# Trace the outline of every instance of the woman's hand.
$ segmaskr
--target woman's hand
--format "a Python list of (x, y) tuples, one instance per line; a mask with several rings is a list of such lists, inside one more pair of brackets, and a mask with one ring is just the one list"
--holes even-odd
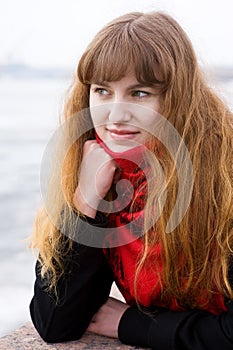
[(100, 201), (105, 197), (117, 175), (117, 171), (118, 167), (117, 163), (113, 160), (95, 140), (90, 140), (85, 142), (83, 152), (83, 157), (80, 171), (79, 184), (74, 194), (73, 200), (75, 207), (85, 215), (94, 218)]
[(88, 327), (87, 331), (95, 333), (99, 335), (102, 335), (114, 338), (118, 338), (118, 327), (120, 320), (125, 310), (130, 306), (114, 298), (109, 297), (107, 301), (98, 311), (93, 317)]

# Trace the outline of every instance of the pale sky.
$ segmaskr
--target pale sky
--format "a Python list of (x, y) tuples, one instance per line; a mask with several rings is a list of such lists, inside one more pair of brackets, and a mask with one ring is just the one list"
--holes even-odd
[(40, 66), (58, 66), (71, 67), (75, 66), (79, 57), (97, 31), (109, 21), (121, 14), (132, 11), (163, 10), (174, 16), (184, 28), (192, 41), (197, 54), (201, 62), (209, 66), (214, 65), (224, 65), (233, 66), (233, 0), (145, 0), (141, 1), (131, 0), (81, 0), (6, 0), (0, 0), (0, 64), (8, 62), (20, 62)]

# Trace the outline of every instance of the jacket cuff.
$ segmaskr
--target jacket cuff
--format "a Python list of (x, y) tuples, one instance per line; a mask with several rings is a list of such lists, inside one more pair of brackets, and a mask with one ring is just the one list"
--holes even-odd
[(145, 314), (134, 307), (129, 307), (124, 313), (121, 318), (119, 323), (118, 330), (118, 337), (121, 342), (125, 344), (138, 346), (149, 347), (149, 332), (150, 326), (153, 321), (151, 317)]
[(154, 318), (149, 330), (149, 334), (148, 336), (149, 340), (149, 344), (159, 344), (159, 350), (173, 349), (177, 349), (177, 344), (178, 338), (177, 340), (178, 329), (185, 320), (189, 315), (191, 313), (185, 312), (166, 311), (167, 312), (161, 312)]
[(108, 220), (106, 216), (101, 212), (97, 212), (95, 219), (84, 215), (79, 215), (73, 210), (71, 221), (69, 227), (66, 228), (66, 232), (63, 232), (79, 244), (95, 248), (101, 248), (105, 247), (105, 242), (108, 232), (107, 228), (108, 224)]
[(95, 218), (92, 218), (85, 215), (86, 216), (80, 216), (80, 219), (83, 221), (88, 223), (93, 226), (98, 227), (107, 227), (108, 221), (106, 216), (100, 212), (97, 211), (96, 216)]
[(178, 327), (185, 321), (189, 314), (188, 312), (173, 312), (162, 310), (151, 316), (140, 311), (133, 307), (131, 307), (126, 310), (121, 319), (119, 325), (118, 330), (118, 334), (119, 340), (123, 343), (130, 345), (134, 345), (146, 347), (151, 347), (155, 350), (157, 349), (153, 344), (158, 344), (158, 348), (158, 350), (164, 350), (176, 348), (176, 335)]

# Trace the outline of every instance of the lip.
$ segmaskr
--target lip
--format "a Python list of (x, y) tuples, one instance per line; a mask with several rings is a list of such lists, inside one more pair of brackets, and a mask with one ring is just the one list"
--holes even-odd
[(131, 139), (135, 137), (135, 136), (139, 134), (139, 132), (138, 131), (124, 130), (119, 130), (115, 129), (111, 130), (112, 129), (107, 129), (107, 130), (110, 134), (113, 139)]
[(113, 133), (119, 135), (132, 134), (136, 134), (140, 133), (138, 131), (124, 130), (110, 129), (106, 129), (111, 133)]

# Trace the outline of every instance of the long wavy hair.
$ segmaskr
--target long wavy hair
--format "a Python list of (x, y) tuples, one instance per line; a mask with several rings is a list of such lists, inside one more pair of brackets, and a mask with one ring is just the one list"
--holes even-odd
[[(159, 12), (142, 13), (134, 12), (122, 16), (107, 24), (94, 38), (80, 59), (75, 77), (68, 93), (62, 116), (64, 121), (70, 120), (80, 112), (89, 106), (89, 90), (91, 82), (114, 81), (120, 80), (133, 66), (138, 81), (158, 87), (161, 98), (162, 114), (177, 130), (189, 151), (193, 168), (193, 190), (190, 205), (182, 221), (171, 233), (166, 234), (166, 227), (177, 198), (178, 186), (177, 169), (164, 146), (159, 160), (166, 177), (166, 201), (161, 214), (153, 229), (143, 235), (144, 251), (138, 260), (135, 287), (139, 271), (148, 264), (151, 248), (157, 244), (161, 245), (163, 269), (160, 277), (164, 284), (164, 298), (175, 297), (181, 304), (190, 307), (203, 307), (197, 301), (201, 290), (206, 290), (209, 296), (215, 291), (233, 299), (233, 292), (228, 279), (228, 269), (233, 250), (233, 172), (232, 161), (233, 137), (232, 114), (228, 108), (207, 84), (200, 69), (190, 40), (177, 22), (169, 15)], [(47, 201), (52, 203), (54, 217), (60, 218), (62, 213), (62, 224), (64, 228), (71, 226), (70, 216), (74, 208), (73, 196), (78, 183), (78, 173), (81, 162), (84, 142), (95, 137), (90, 116), (87, 112), (84, 117), (76, 118), (75, 128), (82, 130), (83, 124), (90, 123), (89, 130), (80, 136), (69, 149), (62, 167), (62, 196), (57, 195), (61, 179), (57, 174), (59, 167), (54, 166), (48, 187)], [(73, 244), (72, 239), (67, 240), (43, 207), (36, 217), (32, 239), (32, 247), (39, 250), (39, 258), (42, 265), (42, 275), (49, 273), (51, 288), (56, 286), (65, 269), (64, 265), (65, 257), (71, 252)], [(155, 205), (155, 194), (152, 190), (148, 195), (145, 211), (145, 222), (150, 221), (151, 212)], [(73, 129), (69, 127), (63, 132), (63, 142), (68, 142)]]

